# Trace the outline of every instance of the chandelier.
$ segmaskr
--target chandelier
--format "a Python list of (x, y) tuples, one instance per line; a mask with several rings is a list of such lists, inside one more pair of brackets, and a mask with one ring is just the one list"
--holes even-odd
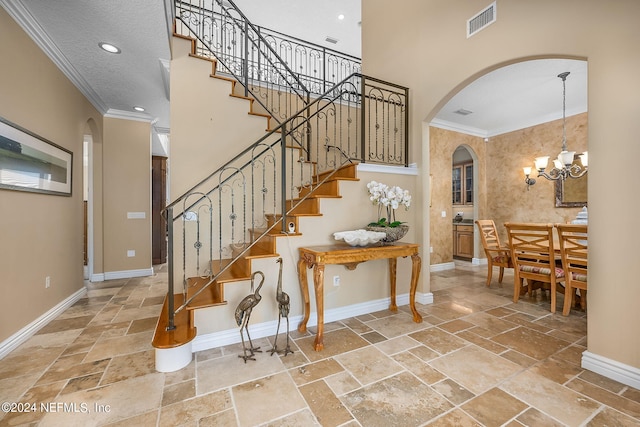
[[(586, 151), (579, 155), (582, 165), (582, 167), (574, 163), (575, 155), (575, 151), (567, 151), (566, 134), (566, 79), (570, 72), (563, 72), (557, 76), (562, 79), (563, 85), (563, 127), (562, 150), (554, 161), (553, 159), (554, 167), (547, 172), (546, 170), (548, 165), (549, 156), (543, 156), (535, 158), (535, 165), (539, 177), (541, 176), (549, 180), (564, 180), (567, 178), (579, 178), (587, 173), (588, 165), (588, 154)], [(527, 185), (527, 189), (536, 182), (535, 179), (529, 177), (531, 173), (531, 167), (524, 167), (525, 181)]]

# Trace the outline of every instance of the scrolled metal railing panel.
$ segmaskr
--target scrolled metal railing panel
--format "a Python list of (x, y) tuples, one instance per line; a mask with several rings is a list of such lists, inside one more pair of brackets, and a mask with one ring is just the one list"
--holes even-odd
[(232, 1), (228, 2), (232, 7), (224, 7), (220, 0), (200, 1), (176, 1), (178, 23), (175, 30), (181, 34), (192, 32), (201, 43), (198, 48), (200, 53), (205, 56), (214, 56), (221, 61), (219, 71), (233, 75), (242, 83), (248, 85), (253, 81), (255, 85), (270, 84), (288, 87), (302, 99), (308, 98), (308, 93), (321, 94), (351, 74), (360, 72), (361, 66), (359, 58), (317, 45), (262, 27), (251, 24)]
[(408, 89), (375, 79), (366, 78), (362, 90), (363, 105), (362, 112), (362, 118), (366, 136), (362, 149), (365, 154), (365, 161), (370, 162), (404, 166), (408, 166), (407, 154), (408, 148), (408, 130), (407, 121)]
[(220, 0), (206, 1), (202, 1), (176, 2), (176, 33), (197, 39), (196, 49), (199, 55), (215, 58), (217, 62), (217, 71), (231, 75), (245, 86), (245, 95), (250, 93), (279, 124), (298, 109), (291, 110), (282, 108), (272, 112), (269, 106), (274, 104), (266, 98), (270, 91), (256, 90), (265, 87), (272, 88), (277, 86), (298, 97), (298, 102), (291, 107), (295, 109), (299, 103), (306, 104), (309, 100), (309, 93), (302, 82), (261, 36), (257, 28), (249, 22), (239, 9), (230, 1), (231, 7), (226, 7)]

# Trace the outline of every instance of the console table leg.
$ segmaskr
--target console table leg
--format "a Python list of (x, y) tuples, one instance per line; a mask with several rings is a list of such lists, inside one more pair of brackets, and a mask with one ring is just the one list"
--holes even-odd
[(422, 323), (422, 316), (420, 315), (415, 307), (415, 295), (417, 288), (417, 282), (418, 284), (421, 268), (421, 259), (418, 253), (411, 255), (412, 263), (412, 270), (410, 290), (410, 307), (413, 314), (413, 321), (417, 323)]
[(316, 299), (317, 315), (317, 333), (315, 341), (315, 351), (320, 351), (324, 349), (323, 341), (324, 319), (324, 292), (323, 288), (324, 282), (324, 264), (316, 264), (314, 268), (314, 286)]
[(397, 263), (397, 258), (389, 258), (388, 261), (389, 265), (390, 281), (390, 303), (389, 310), (393, 311), (397, 311), (396, 298), (396, 285)]
[(308, 285), (307, 276), (307, 268), (305, 260), (301, 257), (298, 262), (298, 275), (301, 292), (303, 298), (304, 310), (304, 316), (301, 322), (298, 327), (298, 331), (302, 333), (306, 332), (307, 328), (307, 323), (309, 319), (310, 313), (310, 302)]

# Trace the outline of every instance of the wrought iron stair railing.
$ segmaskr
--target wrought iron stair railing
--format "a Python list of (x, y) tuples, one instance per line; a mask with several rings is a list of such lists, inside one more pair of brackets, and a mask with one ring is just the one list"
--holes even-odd
[[(243, 84), (244, 95), (254, 98), (279, 125), (175, 200), (164, 211), (168, 226), (168, 254), (169, 284), (165, 330), (173, 330), (175, 315), (197, 301), (206, 291), (219, 303), (224, 299), (219, 282), (230, 278), (247, 266), (246, 258), (267, 253), (275, 235), (287, 229), (285, 224), (313, 207), (314, 191), (338, 172), (343, 165), (355, 162), (369, 162), (408, 166), (408, 89), (359, 74), (359, 60), (255, 26), (242, 13), (231, 0), (175, 0), (175, 32), (195, 39), (197, 55), (216, 58), (217, 71), (227, 74)], [(175, 299), (176, 283), (181, 283), (180, 298)]]
[[(252, 24), (232, 0), (175, 0), (175, 33), (195, 38), (197, 42), (196, 50), (198, 55), (215, 58), (218, 63), (218, 72), (229, 75), (242, 84), (245, 96), (252, 96), (279, 124), (296, 113), (309, 103), (311, 94), (319, 96), (353, 73), (359, 73), (361, 69), (360, 59)], [(285, 97), (283, 93), (294, 94)]]
[[(287, 230), (286, 222), (295, 220), (297, 214), (308, 213), (306, 205), (315, 202), (314, 190), (331, 179), (340, 168), (349, 163), (371, 161), (405, 166), (407, 162), (406, 112), (408, 89), (358, 74), (353, 74), (303, 108), (272, 131), (248, 147), (175, 200), (165, 210), (168, 225), (169, 309), (167, 329), (172, 330), (174, 315), (187, 307), (204, 291), (223, 297), (218, 282), (243, 265), (246, 256), (258, 256), (265, 253), (264, 242)], [(182, 283), (183, 303), (177, 308), (174, 304), (175, 282)], [(299, 141), (305, 141), (304, 147), (299, 146)], [(182, 261), (178, 269), (175, 263)]]

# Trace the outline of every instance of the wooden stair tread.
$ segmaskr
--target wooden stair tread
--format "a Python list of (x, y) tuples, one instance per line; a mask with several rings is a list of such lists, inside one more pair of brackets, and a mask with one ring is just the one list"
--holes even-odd
[(200, 59), (211, 62), (217, 62), (215, 58), (202, 55), (195, 53), (189, 53), (190, 58), (191, 57)]
[[(248, 260), (253, 259), (269, 257), (276, 257), (280, 255), (272, 251), (267, 250), (261, 247), (256, 245), (251, 248), (248, 253), (246, 253), (243, 257)], [(267, 236), (272, 237), (271, 234)]]
[[(196, 327), (192, 325), (191, 318), (192, 314), (188, 311), (184, 310), (176, 314), (174, 318), (175, 329), (168, 331), (165, 329), (168, 324), (168, 295), (164, 301), (163, 307), (158, 320), (152, 342), (152, 347), (160, 349), (168, 349), (178, 347), (188, 343), (194, 339), (197, 332)], [(184, 298), (182, 294), (174, 294), (174, 308), (183, 304)]]
[(249, 96), (241, 95), (233, 93), (230, 93), (229, 96), (232, 97), (246, 100), (251, 101), (253, 102), (254, 100), (255, 99)]
[[(235, 79), (217, 74), (211, 74), (210, 77), (222, 80), (229, 82), (233, 84), (236, 84), (237, 81)], [(230, 96), (232, 96), (231, 93)]]
[(266, 113), (256, 112), (251, 111), (247, 113), (250, 115), (253, 115), (267, 118), (271, 118), (271, 115)]
[[(224, 299), (223, 293), (223, 289), (220, 282), (214, 281), (210, 286), (195, 297), (193, 301), (191, 301), (187, 307), (188, 312), (195, 309), (228, 304)], [(209, 282), (209, 278), (203, 278), (198, 277), (194, 278), (189, 278), (189, 285), (187, 289), (187, 299), (189, 299), (199, 291)]]

